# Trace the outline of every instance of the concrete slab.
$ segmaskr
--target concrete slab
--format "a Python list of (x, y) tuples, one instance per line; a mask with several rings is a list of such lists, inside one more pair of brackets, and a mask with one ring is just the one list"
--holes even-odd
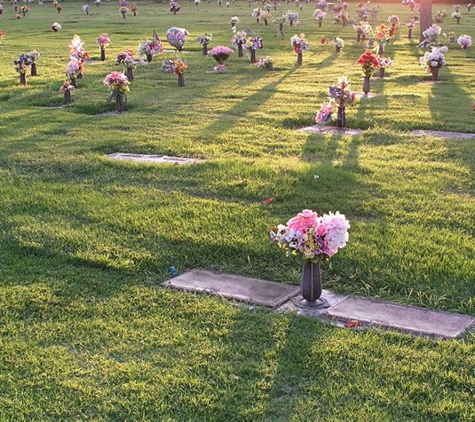
[(280, 305), (299, 293), (300, 287), (296, 286), (240, 276), (226, 273), (217, 273), (205, 270), (195, 269), (171, 279), (164, 283), (165, 286), (177, 289), (210, 294), (258, 305), (274, 308)]
[(109, 158), (119, 160), (127, 161), (152, 163), (163, 164), (193, 164), (202, 161), (200, 160), (162, 155), (147, 155), (143, 154), (123, 153), (113, 153), (108, 155)]
[(319, 126), (315, 125), (314, 126), (304, 127), (299, 129), (299, 131), (309, 132), (312, 133), (326, 135), (345, 135), (354, 136), (363, 134), (366, 131), (358, 129), (343, 128)]
[(463, 334), (469, 327), (475, 323), (475, 318), (470, 316), (436, 311), (427, 309), (356, 297), (349, 297), (326, 310), (325, 315), (335, 318), (347, 321), (352, 320), (356, 320), (364, 324), (369, 324), (385, 328), (392, 328), (407, 332), (431, 336), (447, 338), (456, 338)]
[(419, 135), (428, 136), (426, 135), (448, 138), (461, 138), (470, 139), (475, 138), (475, 133), (466, 133), (450, 132), (442, 131), (422, 130), (415, 130), (410, 133), (413, 135)]

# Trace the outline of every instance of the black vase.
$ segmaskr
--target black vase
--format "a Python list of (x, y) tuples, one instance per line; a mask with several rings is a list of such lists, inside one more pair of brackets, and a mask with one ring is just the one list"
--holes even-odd
[(346, 124), (346, 116), (345, 107), (338, 107), (337, 116), (337, 127), (340, 128), (344, 128)]
[(319, 299), (322, 293), (322, 277), (321, 268), (319, 263), (314, 263), (310, 261), (306, 261), (303, 265), (301, 286), (301, 294), (304, 299), (308, 302), (312, 303)]

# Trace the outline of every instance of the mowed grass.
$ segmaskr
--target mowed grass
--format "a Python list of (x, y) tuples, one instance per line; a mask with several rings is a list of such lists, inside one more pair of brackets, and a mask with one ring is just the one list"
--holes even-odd
[[(298, 28), (285, 27), (285, 39), (276, 38), (277, 25), (257, 25), (246, 1), (229, 5), (182, 2), (182, 12), (171, 16), (166, 3), (138, 3), (138, 16), (122, 19), (115, 2), (92, 5), (89, 17), (82, 10), (83, 2), (65, 2), (59, 15), (52, 4), (31, 4), (29, 15), (17, 21), (9, 4), (0, 18), (0, 27), (5, 33), (0, 49), (0, 421), (474, 421), (475, 353), (473, 333), (454, 341), (436, 341), (390, 332), (344, 330), (291, 314), (278, 314), (213, 298), (162, 289), (172, 264), (182, 273), (197, 267), (298, 284), (301, 268), (268, 240), (268, 227), (285, 221), (304, 208), (343, 212), (351, 222), (350, 243), (332, 259), (332, 268), (324, 269), (324, 287), (340, 293), (362, 295), (475, 316), (474, 249), (474, 140), (410, 135), (413, 128), (473, 132), (473, 49), (462, 51), (452, 43), (436, 85), (417, 63), (423, 51), (407, 38), (404, 25), (412, 14), (399, 4), (381, 4), (379, 24), (394, 12), (401, 17), (401, 30), (384, 50), (395, 62), (384, 80), (372, 79), (373, 98), (364, 98), (348, 111), (348, 126), (368, 130), (361, 137), (313, 135), (295, 130), (312, 124), (314, 114), (339, 75), (349, 75), (354, 91), (361, 91), (361, 72), (355, 61), (364, 50), (350, 26), (333, 25), (330, 13), (320, 29), (312, 18), (313, 4), (302, 6)], [(136, 69), (124, 114), (115, 116), (102, 80), (110, 71), (119, 70), (114, 57), (124, 49), (136, 49), (140, 41), (150, 37), (156, 29), (169, 52)], [(238, 28), (264, 38), (262, 54), (274, 57), (276, 72), (261, 71), (233, 54), (226, 64), (227, 74), (210, 74), (215, 62), (202, 54), (196, 36), (213, 33), (211, 46), (231, 44), (230, 17), (240, 17)], [(60, 109), (62, 84), (72, 35), (79, 34), (91, 55), (70, 106)], [(181, 57), (189, 63), (185, 88), (178, 88), (176, 76), (161, 72), (161, 59), (175, 57), (163, 36), (171, 26), (187, 28), (190, 33)], [(165, 154), (204, 160), (193, 166), (156, 166), (110, 161), (106, 155), (113, 152)], [(21, 87), (12, 60), (36, 48), (40, 52), (37, 77), (29, 77), (27, 87)], [(442, 26), (444, 32), (473, 35), (475, 13), (464, 10), (460, 26), (449, 17)], [(298, 68), (288, 38), (304, 31), (312, 45)], [(340, 55), (318, 42), (321, 37), (341, 36), (347, 43)], [(112, 40), (102, 64), (95, 38), (106, 31)], [(272, 14), (276, 17), (296, 6), (282, 3)], [(56, 34), (49, 29), (55, 20), (64, 28)], [(432, 9), (450, 11), (452, 6), (436, 4)], [(355, 16), (356, 3), (349, 6)]]

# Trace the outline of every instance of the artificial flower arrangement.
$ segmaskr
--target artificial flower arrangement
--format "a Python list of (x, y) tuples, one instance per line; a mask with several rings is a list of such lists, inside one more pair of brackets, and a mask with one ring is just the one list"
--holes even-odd
[[(384, 45), (390, 40), (391, 36), (390, 31), (391, 33), (391, 29), (384, 24), (380, 24), (378, 28), (373, 32), (374, 37), (377, 42), (377, 47), (381, 50)], [(381, 53), (378, 54), (382, 54), (382, 51)]]
[(457, 24), (459, 24), (462, 17), (461, 13), (458, 11), (454, 11), (451, 15), (452, 18), (456, 20)]
[(457, 43), (460, 45), (461, 49), (466, 50), (472, 45), (472, 37), (468, 35), (462, 35), (457, 39)]
[(125, 74), (115, 71), (107, 75), (103, 81), (104, 85), (108, 87), (109, 91), (111, 92), (107, 100), (108, 103), (114, 99), (116, 100), (116, 109), (118, 113), (124, 111), (124, 105), (126, 104), (127, 98), (125, 93), (129, 90), (129, 82)]
[(89, 14), (90, 8), (88, 4), (84, 4), (82, 10), (83, 8), (83, 12), (85, 12), (88, 16)]
[(406, 26), (408, 30), (408, 38), (411, 39), (412, 37), (412, 32), (415, 28), (415, 24), (416, 24), (417, 17), (411, 17)]
[(444, 46), (439, 47), (435, 46), (431, 46), (431, 51), (427, 51), (424, 56), (420, 57), (420, 65), (426, 69), (427, 73), (431, 73), (433, 81), (437, 81), (438, 77), (438, 71), (442, 66), (446, 65), (445, 57), (445, 53), (448, 51), (448, 47)]
[(274, 65), (272, 57), (268, 56), (260, 56), (258, 61), (257, 63), (257, 67), (260, 68), (266, 69), (271, 71), (274, 70), (273, 63)]
[(265, 26), (269, 25), (268, 24), (268, 22), (272, 17), (271, 11), (265, 10), (261, 13), (261, 17), (264, 21)]
[(301, 54), (309, 49), (309, 45), (308, 41), (304, 33), (303, 33), (299, 35), (295, 35), (290, 38), (290, 42), (293, 49), (296, 54)]
[(454, 31), (450, 31), (447, 35), (447, 37), (451, 43), (454, 43), (456, 40), (456, 35)]
[(238, 57), (243, 57), (243, 46), (246, 44), (247, 40), (247, 34), (245, 31), (241, 30), (235, 33), (231, 41), (231, 43), (234, 49), (238, 50)]
[(198, 41), (202, 46), (202, 53), (203, 55), (207, 55), (208, 49), (208, 44), (211, 42), (212, 38), (212, 34), (205, 33), (203, 36), (199, 36), (197, 39)]
[(51, 29), (53, 32), (57, 32), (61, 30), (62, 28), (62, 27), (59, 23), (55, 22), (51, 25)]
[(292, 26), (298, 25), (299, 21), (299, 15), (298, 13), (291, 10), (288, 10), (285, 15), (288, 21), (289, 21), (289, 25)]
[(393, 62), (389, 57), (383, 58), (384, 57), (379, 57), (377, 58), (379, 65), (379, 76), (380, 78), (384, 78), (386, 69), (393, 66)]
[(255, 8), (252, 12), (251, 16), (256, 19), (257, 23), (259, 24), (262, 13), (262, 9), (260, 8)]
[(362, 68), (363, 76), (366, 78), (370, 78), (373, 74), (376, 68), (379, 68), (379, 62), (377, 57), (369, 50), (367, 50), (362, 54), (356, 62), (356, 64), (360, 64)]
[(137, 54), (140, 56), (146, 56), (147, 62), (151, 62), (154, 55), (163, 53), (164, 49), (162, 43), (154, 31), (154, 35), (152, 40), (146, 40), (140, 43), (138, 47)]
[(74, 57), (77, 59), (77, 63), (78, 67), (76, 76), (78, 79), (82, 78), (84, 67), (85, 61), (89, 58), (89, 54), (83, 47), (84, 43), (78, 35), (74, 35), (74, 36), (71, 42), (70, 49), (70, 57)]
[(470, 2), (469, 1), (466, 6), (468, 10), (469, 13), (471, 10), (475, 5), (474, 3)]
[(313, 15), (318, 23), (318, 26), (322, 26), (323, 19), (325, 18), (327, 14), (324, 10), (318, 9), (316, 9)]
[(75, 87), (67, 81), (64, 81), (62, 86), (60, 87), (59, 91), (63, 93), (64, 95), (63, 103), (66, 104), (70, 104), (72, 100), (71, 99), (71, 92), (75, 90)]
[(338, 37), (336, 37), (333, 39), (333, 43), (335, 47), (335, 50), (338, 52), (342, 49), (344, 48), (345, 44), (343, 39)]
[(31, 70), (30, 75), (33, 76), (37, 76), (37, 71), (36, 62), (39, 57), (40, 57), (40, 53), (39, 53), (35, 50), (34, 50), (30, 52), (26, 54), (26, 55), (29, 60), (31, 64)]
[(292, 257), (297, 257), (304, 261), (310, 261), (316, 263), (326, 262), (342, 248), (346, 246), (349, 240), (349, 236), (348, 232), (350, 225), (345, 216), (337, 211), (335, 214), (331, 212), (322, 216), (311, 210), (306, 209), (299, 213), (285, 224), (280, 224), (277, 226), (271, 227), (270, 234), (271, 241), (277, 242), (278, 246), (286, 251), (286, 255)]
[(67, 65), (65, 73), (70, 79), (70, 83), (75, 87), (77, 87), (76, 82), (76, 78), (77, 80), (80, 70), (80, 63), (77, 57), (73, 56), (70, 56), (70, 59)]
[(208, 51), (208, 55), (213, 57), (216, 60), (217, 64), (213, 70), (217, 73), (224, 73), (226, 70), (224, 63), (234, 51), (231, 48), (223, 46), (217, 46)]
[(439, 10), (434, 17), (434, 21), (437, 23), (443, 23), (445, 18), (447, 17), (447, 12), (444, 10)]
[(286, 22), (286, 18), (285, 15), (281, 15), (283, 16), (280, 16), (274, 19), (272, 22), (277, 24), (282, 25)]
[(173, 27), (169, 29), (168, 30), (166, 34), (167, 42), (178, 51), (182, 51), (182, 49), (186, 41), (186, 36), (190, 34), (189, 33), (186, 29), (182, 28)]
[(116, 63), (121, 65), (123, 66), (123, 70), (126, 75), (129, 82), (133, 81), (134, 79), (133, 69), (136, 67), (136, 62), (134, 54), (134, 52), (130, 50), (125, 50), (116, 56)]
[(55, 5), (55, 6), (58, 13), (59, 14), (60, 14), (62, 9), (62, 5), (58, 3)]
[(239, 18), (236, 16), (235, 16), (231, 18), (230, 23), (232, 28), (235, 28), (236, 26), (239, 22)]
[(422, 32), (423, 40), (419, 45), (422, 48), (427, 48), (433, 46), (438, 46), (442, 28), (436, 24), (432, 24), (429, 28)]
[(251, 63), (255, 63), (256, 61), (256, 50), (259, 49), (263, 49), (263, 45), (262, 38), (257, 36), (256, 37), (252, 37), (247, 39), (245, 46), (247, 50), (249, 53), (249, 58)]
[(21, 6), (20, 11), (23, 16), (24, 17), (25, 17), (29, 10), (29, 7), (25, 5), (23, 6)]
[(201, 2), (201, 0), (194, 0), (194, 4), (197, 6), (199, 6)]
[(105, 50), (111, 43), (111, 41), (107, 33), (104, 33), (97, 37), (96, 42), (100, 48), (101, 61), (105, 61), (106, 57), (105, 56)]
[(334, 18), (333, 23), (337, 24), (341, 22), (342, 26), (346, 26), (348, 22), (352, 22), (352, 19), (348, 13), (342, 8), (337, 12), (334, 14)]
[(138, 9), (135, 3), (132, 3), (131, 7), (130, 8), (130, 9), (133, 14), (133, 16), (136, 16), (137, 14)]
[(27, 71), (31, 65), (31, 61), (29, 59), (26, 54), (21, 54), (18, 59), (19, 60), (14, 60), (14, 70), (18, 72), (20, 76), (20, 84), (23, 85), (27, 85), (26, 76)]
[(170, 7), (169, 9), (171, 13), (175, 14), (181, 10), (181, 6), (178, 2), (174, 1), (171, 1), (170, 3)]
[(352, 104), (356, 101), (356, 94), (350, 90), (350, 84), (348, 79), (345, 75), (338, 78), (337, 84), (329, 87), (329, 100), (323, 102), (319, 111), (316, 115), (315, 119), (316, 125), (324, 125), (331, 119), (334, 108), (338, 107), (337, 122), (337, 127), (345, 127), (346, 121), (345, 107)]
[(185, 86), (184, 79), (184, 73), (188, 68), (188, 64), (184, 62), (178, 57), (173, 60), (164, 60), (162, 64), (162, 69), (166, 72), (173, 73), (178, 75), (178, 86), (181, 87)]
[(120, 6), (119, 9), (119, 11), (122, 15), (124, 20), (125, 18), (126, 20), (126, 13), (130, 10), (125, 6)]
[(420, 4), (416, 4), (415, 0), (402, 0), (402, 4), (408, 6), (409, 10), (412, 11), (415, 9), (419, 9), (420, 8)]
[(316, 6), (320, 9), (324, 11), (327, 6), (327, 4), (326, 0), (319, 0), (316, 2)]

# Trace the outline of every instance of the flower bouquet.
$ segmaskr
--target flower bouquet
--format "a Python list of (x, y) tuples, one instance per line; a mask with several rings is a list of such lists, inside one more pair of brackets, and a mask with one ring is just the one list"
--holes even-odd
[(29, 60), (31, 64), (31, 70), (30, 75), (33, 76), (37, 76), (37, 72), (36, 61), (40, 56), (40, 52), (39, 54), (36, 50), (34, 50), (30, 52), (26, 54), (26, 55)]
[(69, 61), (65, 72), (67, 76), (68, 76), (70, 80), (70, 84), (76, 88), (77, 86), (76, 80), (78, 77), (80, 70), (80, 62), (78, 58), (74, 56), (70, 56), (70, 61)]
[(461, 35), (457, 40), (457, 42), (460, 46), (462, 50), (467, 50), (472, 44), (472, 37), (468, 35)]
[(270, 71), (272, 71), (274, 70), (273, 61), (272, 57), (268, 56), (265, 57), (261, 56), (260, 56), (258, 61), (257, 63), (257, 67), (259, 68), (266, 69)]
[(299, 15), (298, 13), (291, 10), (288, 10), (285, 15), (288, 21), (290, 26), (295, 26), (299, 24)]
[(23, 6), (21, 6), (20, 11), (23, 17), (25, 17), (29, 10), (29, 7), (25, 5)]
[(53, 32), (57, 32), (61, 30), (62, 28), (62, 27), (59, 23), (55, 22), (51, 25), (51, 29)]
[(136, 67), (136, 63), (135, 59), (134, 52), (130, 50), (123, 50), (116, 58), (116, 63), (122, 65), (125, 72), (122, 72), (126, 75), (129, 82), (133, 81), (134, 79), (133, 69)]
[(105, 86), (107, 86), (111, 93), (107, 100), (109, 102), (115, 99), (116, 103), (116, 110), (120, 113), (124, 111), (124, 107), (127, 101), (126, 92), (129, 91), (129, 82), (125, 74), (115, 71), (107, 75), (103, 82)]
[(437, 25), (433, 24), (423, 32), (422, 31), (423, 41), (418, 45), (422, 48), (427, 48), (433, 46), (438, 46), (442, 28)]
[(323, 26), (322, 25), (323, 20), (326, 16), (327, 14), (324, 10), (318, 9), (316, 9), (313, 15), (315, 18), (317, 22), (319, 27)]
[(377, 58), (379, 65), (379, 76), (380, 78), (384, 78), (386, 69), (393, 66), (393, 62), (389, 57), (385, 58), (379, 57)]
[(208, 51), (208, 45), (210, 41), (211, 43), (212, 38), (212, 34), (205, 33), (203, 36), (200, 36), (197, 38), (198, 42), (202, 45), (202, 53), (203, 55), (207, 55)]
[(305, 209), (292, 218), (285, 224), (280, 224), (276, 227), (271, 227), (270, 232), (271, 241), (277, 242), (278, 246), (286, 251), (286, 256), (297, 257), (303, 262), (303, 274), (301, 286), (301, 293), (306, 302), (315, 303), (321, 296), (321, 273), (320, 264), (326, 262), (342, 248), (346, 246), (349, 240), (348, 231), (350, 227), (349, 222), (343, 214), (330, 212), (321, 216), (311, 210)]
[(438, 70), (444, 65), (446, 65), (445, 56), (444, 54), (448, 51), (448, 48), (445, 46), (440, 47), (432, 46), (431, 51), (425, 52), (424, 56), (420, 57), (420, 62), (421, 66), (426, 68), (427, 73), (431, 73), (433, 82), (438, 80)]
[(224, 63), (234, 51), (231, 48), (223, 46), (217, 46), (208, 51), (208, 55), (213, 57), (216, 61), (217, 65), (214, 69), (215, 72), (220, 73), (224, 73), (226, 70), (224, 64)]
[(325, 10), (326, 6), (327, 8), (327, 4), (326, 0), (318, 0), (316, 3), (317, 8), (322, 9), (320, 10)]
[(89, 15), (90, 8), (88, 4), (84, 4), (82, 9), (84, 10), (82, 11), (86, 13), (86, 15)]
[(76, 77), (79, 79), (82, 78), (84, 67), (85, 62), (89, 57), (89, 53), (83, 49), (83, 45), (84, 43), (78, 35), (74, 35), (70, 46), (70, 56), (77, 58), (78, 69)]
[(474, 3), (470, 2), (469, 3), (468, 2), (466, 6), (469, 13), (471, 10), (475, 5)]
[(178, 75), (178, 86), (181, 87), (185, 86), (184, 79), (184, 73), (188, 68), (188, 64), (184, 62), (179, 57), (173, 60), (164, 60), (162, 64), (162, 68), (165, 72), (172, 73)]
[(272, 15), (270, 11), (266, 10), (264, 10), (261, 14), (261, 18), (263, 19), (265, 27), (266, 26), (268, 25), (268, 21), (272, 18)]
[(258, 37), (254, 37), (252, 38), (248, 38), (245, 45), (246, 48), (249, 53), (250, 62), (252, 63), (256, 63), (256, 50), (258, 49), (262, 49), (263, 47), (262, 38)]
[(243, 45), (245, 45), (247, 41), (247, 34), (245, 31), (241, 30), (237, 32), (236, 32), (233, 37), (231, 41), (232, 46), (238, 51), (238, 57), (243, 57)]
[(384, 24), (380, 24), (376, 31), (374, 31), (374, 37), (377, 42), (376, 50), (378, 55), (383, 55), (384, 51), (384, 45), (390, 40), (391, 36), (391, 28), (388, 27)]
[(460, 24), (460, 21), (462, 17), (461, 13), (458, 11), (454, 11), (451, 15), (452, 18), (456, 20), (457, 24)]
[(333, 23), (337, 23), (335, 24), (341, 23), (344, 28), (348, 23), (348, 22), (352, 21), (352, 19), (348, 13), (344, 10), (340, 10), (334, 14), (334, 19)]
[(69, 81), (64, 81), (63, 84), (59, 90), (59, 91), (63, 93), (63, 104), (70, 104), (72, 101), (71, 96), (71, 92), (75, 90), (75, 87), (68, 82)]
[(230, 22), (233, 33), (234, 32), (236, 31), (236, 26), (239, 22), (239, 18), (236, 16), (235, 16), (231, 18)]
[(137, 54), (140, 56), (145, 56), (147, 61), (147, 62), (151, 62), (154, 55), (163, 53), (164, 49), (162, 44), (155, 31), (154, 30), (154, 35), (152, 40), (146, 40), (140, 43), (138, 49)]
[(309, 46), (308, 41), (304, 33), (303, 33), (298, 36), (296, 35), (290, 38), (291, 47), (292, 46), (294, 51), (297, 55), (297, 65), (302, 65), (303, 61), (302, 53), (308, 50)]
[(406, 26), (408, 30), (408, 39), (412, 39), (412, 33), (415, 27), (415, 22), (416, 24), (417, 17), (412, 17), (406, 25)]
[(443, 23), (445, 19), (447, 16), (447, 12), (444, 10), (439, 10), (434, 17), (434, 21), (437, 23)]
[(105, 61), (106, 59), (105, 54), (105, 50), (111, 43), (107, 33), (104, 33), (97, 38), (96, 41), (100, 48), (100, 55), (101, 61)]
[(251, 16), (255, 18), (257, 22), (257, 24), (259, 24), (262, 13), (262, 9), (260, 8), (255, 8), (252, 13)]
[(58, 3), (57, 3), (55, 7), (56, 7), (57, 13), (60, 14), (62, 9), (62, 5)]
[(342, 49), (344, 48), (345, 44), (343, 39), (338, 37), (336, 37), (333, 39), (333, 43), (335, 47), (335, 52), (339, 53), (341, 50)]
[(389, 22), (391, 26), (389, 30), (389, 33), (390, 37), (394, 37), (397, 30), (400, 24), (400, 21), (398, 15), (392, 15), (388, 17), (388, 22)]
[(123, 17), (123, 19), (126, 19), (126, 13), (130, 10), (125, 6), (121, 6), (120, 5), (119, 10)]
[(174, 14), (174, 15), (181, 10), (181, 6), (178, 2), (174, 1), (171, 1), (170, 4), (170, 9), (169, 7), (170, 12)]
[(132, 12), (134, 17), (138, 15), (137, 14), (138, 9), (135, 3), (132, 3), (131, 7), (130, 8), (131, 12)]
[(184, 45), (186, 40), (186, 36), (190, 34), (189, 33), (186, 29), (182, 28), (179, 28), (173, 27), (167, 30), (166, 36), (168, 43), (178, 51), (182, 51), (183, 45)]
[(366, 94), (368, 94), (370, 90), (370, 78), (373, 74), (375, 69), (379, 67), (379, 62), (376, 56), (369, 50), (366, 50), (360, 57), (356, 62), (356, 64), (360, 64), (362, 67), (363, 77), (364, 75), (363, 92)]
[(19, 59), (14, 61), (14, 70), (18, 72), (20, 77), (20, 84), (23, 85), (27, 85), (26, 75), (27, 71), (31, 64), (31, 62), (29, 58), (28, 58), (26, 54), (20, 54)]

